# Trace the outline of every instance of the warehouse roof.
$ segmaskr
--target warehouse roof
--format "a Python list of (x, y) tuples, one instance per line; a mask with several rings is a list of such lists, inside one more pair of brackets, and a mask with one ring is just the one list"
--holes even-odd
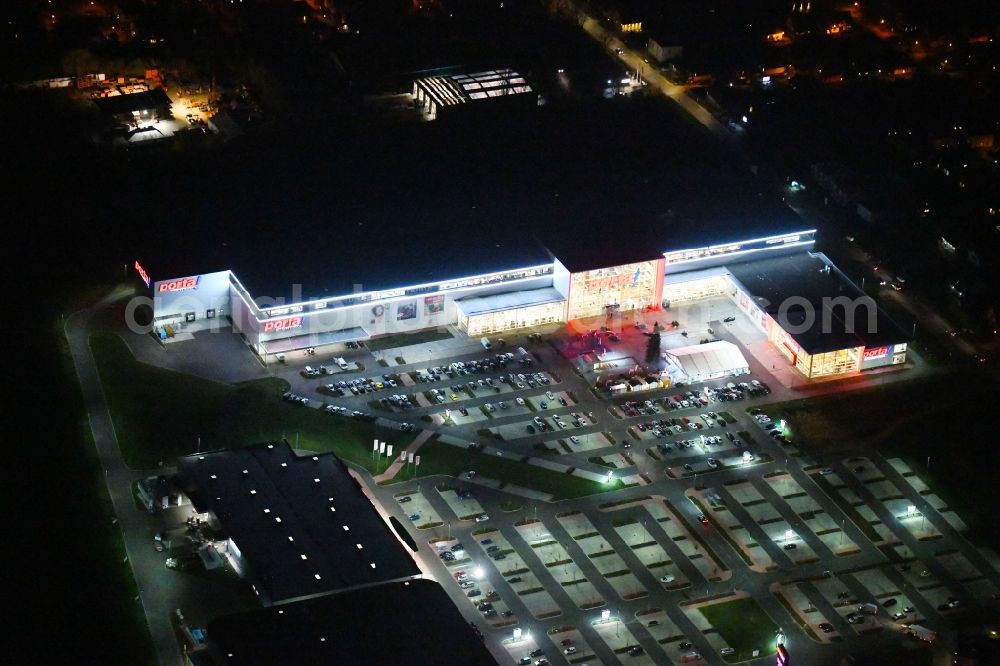
[(533, 92), (529, 83), (516, 71), (506, 68), (478, 72), (429, 76), (417, 79), (416, 84), (440, 107), (455, 106), (473, 101)]
[(553, 288), (536, 289), (460, 299), (456, 303), (460, 310), (467, 316), (507, 310), (549, 303), (565, 301), (565, 297), (557, 290)]
[[(821, 253), (802, 252), (798, 254), (738, 263), (727, 263), (726, 267), (747, 292), (755, 297), (756, 304), (774, 319), (807, 353), (812, 354), (860, 346), (870, 347), (905, 342), (911, 337)], [(850, 307), (844, 308), (843, 302), (849, 303)]]
[(249, 574), (265, 602), (273, 603), (419, 575), (414, 562), (376, 510), (346, 466), (333, 454), (299, 457), (285, 441), (237, 449), (187, 456), (179, 459), (179, 481), (199, 512), (212, 512), (220, 522), (225, 535), (232, 539), (251, 569)]
[(390, 583), (360, 590), (222, 617), (209, 623), (207, 632), (210, 649), (217, 664), (237, 664), (243, 666), (298, 664), (336, 664), (346, 666), (380, 664), (399, 666), (422, 666), (439, 663), (459, 663), (475, 666), (495, 666), (496, 662), (439, 584), (428, 580), (415, 580), (410, 582)]
[(160, 87), (143, 92), (97, 98), (93, 100), (102, 112), (112, 115), (165, 107), (170, 107), (172, 103), (166, 93)]
[(721, 340), (695, 345), (666, 350), (667, 355), (673, 357), (687, 376), (694, 378), (709, 375), (717, 375), (734, 371), (746, 370), (749, 366), (748, 362), (736, 345), (730, 342)]

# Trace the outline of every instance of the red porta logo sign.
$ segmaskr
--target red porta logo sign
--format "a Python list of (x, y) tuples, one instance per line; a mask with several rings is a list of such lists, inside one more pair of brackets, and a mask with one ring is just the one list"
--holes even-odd
[(137, 272), (147, 287), (151, 286), (150, 285), (150, 278), (148, 274), (138, 261), (137, 259), (134, 264), (134, 268)]
[(881, 347), (872, 348), (864, 350), (863, 356), (864, 360), (868, 360), (875, 359), (883, 357), (887, 355), (889, 351), (889, 346), (883, 346)]
[(272, 320), (264, 322), (263, 333), (279, 331), (303, 327), (303, 316), (293, 316), (280, 319)]
[(197, 288), (199, 282), (200, 276), (198, 277), (190, 277), (167, 281), (159, 283), (157, 290), (159, 292), (173, 292), (193, 289)]

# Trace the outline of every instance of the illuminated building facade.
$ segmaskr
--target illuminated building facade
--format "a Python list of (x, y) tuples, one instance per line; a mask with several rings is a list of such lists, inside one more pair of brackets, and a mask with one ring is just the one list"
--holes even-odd
[[(254, 299), (232, 270), (153, 281), (138, 261), (135, 275), (153, 291), (154, 330), (164, 340), (182, 329), (230, 325), (260, 358), (295, 350), (447, 326), (476, 337), (566, 321), (606, 316), (612, 312), (654, 309), (709, 298), (728, 297), (800, 373), (811, 378), (859, 371), (905, 362), (907, 336), (873, 304), (863, 302), (861, 293), (821, 254), (812, 252), (815, 231), (809, 230), (665, 252), (655, 258), (594, 267), (601, 254), (577, 262), (553, 258), (549, 263), (396, 288), (311, 299)], [(801, 310), (782, 308), (793, 300)]]

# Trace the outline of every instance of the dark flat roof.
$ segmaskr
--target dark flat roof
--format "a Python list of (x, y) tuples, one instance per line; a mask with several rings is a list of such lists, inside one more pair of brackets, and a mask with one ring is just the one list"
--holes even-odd
[(155, 88), (144, 92), (98, 98), (93, 100), (101, 111), (108, 114), (118, 114), (164, 107), (169, 107), (173, 104), (166, 93), (160, 88)]
[[(859, 346), (871, 347), (906, 342), (911, 337), (844, 275), (822, 253), (803, 253), (725, 265), (732, 274), (757, 301), (760, 306), (779, 323), (806, 352), (812, 354)], [(815, 314), (811, 326), (802, 333), (794, 333), (787, 328), (779, 315), (781, 304), (791, 298), (802, 299), (809, 304)], [(852, 333), (843, 307), (824, 305), (824, 299), (846, 297), (852, 300), (860, 298), (859, 304), (868, 303), (875, 314), (874, 325), (869, 331), (868, 307), (861, 305), (856, 308)], [(786, 321), (793, 326), (804, 325), (806, 319), (804, 307), (788, 307)], [(829, 322), (828, 330), (824, 330), (824, 318)]]
[(295, 302), (367, 291), (397, 288), (551, 263), (549, 253), (534, 239), (489, 229), (488, 224), (448, 227), (442, 223), (426, 234), (408, 230), (401, 223), (393, 230), (376, 229), (344, 237), (343, 242), (325, 241), (322, 218), (287, 224), (286, 230), (268, 229), (247, 237), (244, 231), (234, 231), (232, 237), (202, 238), (201, 245), (154, 252), (147, 268), (153, 280), (193, 275), (231, 269), (253, 297), (285, 298)]
[(578, 229), (547, 225), (539, 235), (541, 241), (570, 272), (575, 272), (661, 258), (665, 252), (751, 239), (801, 230), (805, 226), (801, 218), (772, 198), (752, 198), (736, 193), (712, 194), (707, 191), (702, 201), (681, 213), (662, 214), (653, 219), (627, 219), (581, 224)]
[(207, 633), (210, 648), (218, 664), (257, 665), (313, 664), (418, 666), (459, 663), (475, 666), (495, 666), (496, 662), (478, 637), (473, 632), (439, 584), (428, 580), (415, 580), (408, 583), (390, 583), (360, 590), (222, 617), (209, 623)]
[[(154, 280), (232, 269), (253, 296), (292, 297), (292, 284), (302, 284), (301, 298), (330, 297), (360, 291), (394, 288), (551, 262), (547, 249), (572, 265), (602, 267), (653, 258), (670, 249), (696, 247), (802, 228), (803, 224), (774, 194), (767, 194), (739, 160), (666, 100), (636, 99), (624, 104), (587, 103), (569, 113), (554, 106), (527, 115), (501, 114), (465, 123), (421, 123), (347, 135), (251, 135), (211, 157), (201, 170), (179, 167), (166, 178), (148, 178), (150, 197), (169, 203), (142, 208), (143, 223), (129, 227), (130, 262), (140, 260)], [(120, 214), (127, 217), (131, 210), (124, 200)], [(641, 141), (633, 132), (643, 126)]]
[(271, 603), (409, 577), (420, 573), (415, 563), (339, 459), (332, 454), (298, 457), (286, 441), (179, 458), (179, 481), (199, 512), (211, 511), (218, 518), (226, 535), (234, 541), (251, 569), (251, 576), (265, 600)]

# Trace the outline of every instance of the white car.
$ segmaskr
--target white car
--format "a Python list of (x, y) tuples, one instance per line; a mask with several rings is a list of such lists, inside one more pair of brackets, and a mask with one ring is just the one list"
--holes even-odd
[(670, 583), (675, 581), (675, 576), (670, 574), (666, 574), (666, 575), (661, 576), (660, 581), (662, 583)]
[(475, 518), (475, 522), (479, 523), (488, 521), (490, 517), (486, 514), (481, 514)]
[(516, 403), (521, 406), (523, 406), (526, 404), (524, 399), (520, 397), (517, 397), (516, 399)]
[(565, 655), (569, 655), (573, 654), (577, 652), (577, 648), (574, 646), (570, 646), (564, 649), (564, 653)]
[(549, 400), (555, 400), (556, 398), (553, 392), (549, 391), (547, 391), (546, 394)]
[(570, 441), (574, 444), (578, 445), (581, 443), (580, 442), (579, 438), (575, 436), (570, 436)]

